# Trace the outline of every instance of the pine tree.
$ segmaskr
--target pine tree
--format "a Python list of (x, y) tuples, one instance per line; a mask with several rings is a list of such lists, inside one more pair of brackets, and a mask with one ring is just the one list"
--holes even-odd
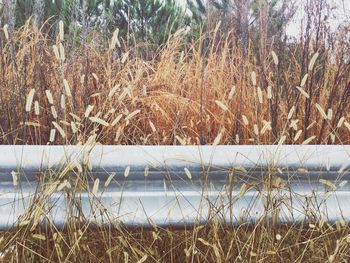
[(134, 35), (135, 38), (142, 41), (150, 41), (154, 43), (161, 43), (166, 40), (166, 36), (170, 33), (176, 30), (185, 23), (183, 11), (174, 0), (125, 0), (121, 1), (115, 1), (115, 2), (108, 15), (108, 25), (114, 27), (118, 27), (124, 35), (128, 32)]

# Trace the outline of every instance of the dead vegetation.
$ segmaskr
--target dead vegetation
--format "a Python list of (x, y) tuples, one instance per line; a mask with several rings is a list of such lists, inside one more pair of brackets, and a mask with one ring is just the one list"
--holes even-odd
[[(348, 142), (349, 134), (348, 104), (350, 93), (348, 29), (344, 28), (335, 35), (331, 44), (325, 43), (322, 48), (308, 50), (307, 54), (300, 54), (304, 44), (287, 44), (282, 53), (270, 46), (262, 64), (257, 61), (253, 50), (248, 49), (248, 54), (242, 53), (229, 38), (230, 34), (220, 33), (220, 24), (214, 29), (209, 38), (205, 36), (188, 44), (186, 40), (186, 32), (182, 30), (171, 36), (166, 44), (160, 47), (151, 59), (143, 59), (137, 47), (127, 48), (115, 33), (108, 45), (101, 45), (102, 41), (94, 40), (81, 47), (67, 47), (62, 27), (56, 41), (49, 39), (48, 35), (34, 30), (28, 22), (25, 27), (3, 38), (0, 53), (0, 70), (2, 80), (0, 84), (1, 111), (5, 113), (0, 118), (2, 144), (71, 144), (84, 143), (91, 133), (98, 134), (100, 143), (108, 144), (271, 144), (280, 142), (290, 144), (297, 143), (339, 144)], [(208, 46), (207, 56), (203, 56), (201, 51), (203, 44)]]
[[(286, 43), (283, 49), (271, 45), (266, 47), (265, 57), (257, 59), (250, 40), (245, 54), (227, 34), (220, 32), (220, 24), (207, 34), (188, 44), (185, 31), (177, 31), (151, 58), (142, 56), (142, 47), (127, 47), (116, 33), (108, 43), (94, 39), (76, 48), (65, 44), (63, 27), (55, 40), (33, 28), (29, 22), (24, 27), (12, 33), (2, 29), (0, 50), (0, 123), (0, 144), (84, 144), (93, 136), (99, 143), (108, 144), (276, 144), (348, 144), (350, 137), (349, 101), (350, 91), (349, 28), (344, 27), (330, 39), (326, 36), (318, 38), (312, 48), (305, 42)], [(323, 222), (307, 225), (276, 225), (262, 219), (254, 225), (244, 224), (232, 227), (216, 220), (187, 229), (165, 229), (155, 226), (150, 229), (126, 229), (120, 226), (90, 228), (73, 222), (60, 231), (52, 226), (42, 227), (24, 220), (18, 229), (2, 233), (1, 248), (3, 261), (34, 262), (108, 262), (349, 262), (349, 226), (339, 223), (332, 225)], [(58, 186), (49, 184), (41, 198), (49, 196)], [(202, 46), (207, 46), (207, 53), (203, 57)]]

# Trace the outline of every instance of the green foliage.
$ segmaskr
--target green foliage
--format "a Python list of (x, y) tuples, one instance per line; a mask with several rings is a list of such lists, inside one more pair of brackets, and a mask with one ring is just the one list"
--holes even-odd
[[(106, 35), (110, 35), (116, 28), (120, 29), (122, 35), (126, 37), (128, 33), (138, 40), (147, 41), (158, 44), (164, 42), (169, 34), (185, 24), (189, 20), (185, 16), (182, 9), (178, 5), (175, 0), (55, 0), (45, 1), (44, 13), (43, 15), (46, 22), (49, 18), (48, 24), (55, 24), (60, 20), (64, 21), (66, 29), (69, 31), (77, 32), (85, 26), (92, 28)], [(18, 0), (16, 7), (17, 27), (22, 26), (34, 13), (33, 7), (36, 0)]]

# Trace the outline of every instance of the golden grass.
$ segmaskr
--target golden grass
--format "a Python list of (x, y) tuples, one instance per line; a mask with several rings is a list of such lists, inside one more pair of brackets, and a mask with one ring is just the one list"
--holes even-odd
[[(41, 32), (32, 29), (29, 23), (21, 29), (9, 34), (6, 27), (0, 47), (0, 121), (0, 144), (85, 144), (92, 140), (105, 144), (273, 144), (300, 143), (340, 144), (349, 142), (349, 129), (350, 66), (341, 59), (343, 46), (339, 44), (322, 51), (310, 52), (305, 61), (299, 54), (303, 44), (289, 45), (280, 55), (272, 46), (266, 47), (269, 52), (259, 63), (252, 47), (245, 55), (225, 34), (220, 38), (209, 35), (208, 51), (205, 57), (202, 53), (203, 38), (188, 44), (182, 32), (174, 35), (150, 57), (143, 58), (142, 48), (124, 46), (116, 30), (109, 45), (103, 45), (97, 40), (80, 47), (70, 47), (65, 43), (63, 29), (61, 25), (56, 42)], [(65, 229), (59, 230), (52, 226), (38, 226), (39, 219), (44, 211), (45, 201), (56, 189), (72, 189), (78, 192), (86, 183), (83, 179), (77, 184), (61, 179), (72, 170), (84, 171), (89, 164), (82, 167), (66, 167), (47, 184), (30, 212), (23, 217), (18, 228), (1, 234), (0, 248), (2, 261), (35, 262), (286, 262), (349, 262), (350, 227), (339, 222), (333, 225), (321, 221), (306, 225), (280, 225), (262, 220), (253, 225), (241, 224), (233, 227), (211, 219), (207, 224), (186, 229), (165, 229), (155, 226), (150, 229), (126, 229), (114, 224), (109, 228), (91, 227), (87, 224), (71, 221)], [(96, 193), (101, 185), (96, 179), (91, 192)], [(12, 174), (13, 182), (17, 184), (17, 174)], [(113, 173), (104, 185), (108, 185), (113, 178)], [(241, 190), (243, 195), (249, 186), (245, 185)], [(191, 180), (191, 172), (185, 170), (187, 177)], [(129, 174), (128, 168), (124, 174), (126, 178)], [(321, 183), (333, 187), (326, 181)]]
[(6, 249), (7, 253), (3, 254), (2, 261), (36, 262), (40, 261), (45, 262), (135, 262), (175, 262), (324, 262), (348, 262), (350, 258), (349, 252), (350, 246), (350, 235), (349, 228), (332, 226), (326, 224), (322, 227), (318, 225), (288, 225), (268, 226), (264, 224), (251, 225), (245, 224), (235, 227), (222, 226), (214, 221), (203, 226), (197, 226), (185, 229), (168, 228), (134, 229), (121, 228), (112, 230), (107, 228), (91, 229), (64, 229), (58, 233), (44, 228), (37, 228), (31, 235), (25, 232), (7, 233), (0, 234), (5, 240), (16, 239), (15, 245)]
[[(309, 63), (306, 72), (300, 74), (302, 59), (298, 53), (302, 46), (290, 45), (278, 56), (272, 47), (263, 62), (257, 63), (254, 51), (248, 48), (248, 54), (243, 54), (226, 38), (210, 43), (206, 57), (201, 54), (202, 39), (188, 44), (182, 34), (176, 34), (149, 59), (143, 59), (138, 47), (120, 47), (117, 32), (113, 37), (111, 47), (106, 47), (95, 41), (81, 47), (69, 47), (61, 37), (54, 43), (47, 35), (32, 29), (28, 23), (24, 28), (13, 33), (11, 38), (5, 41), (0, 50), (0, 68), (2, 81), (0, 85), (1, 111), (5, 113), (0, 118), (1, 129), (0, 142), (4, 144), (69, 144), (84, 143), (91, 133), (98, 134), (100, 142), (106, 144), (212, 144), (221, 133), (220, 144), (276, 144), (282, 136), (286, 136), (284, 143), (303, 143), (312, 135), (318, 138), (313, 142), (322, 144), (337, 143), (347, 143), (349, 138), (349, 127), (343, 124), (348, 118), (349, 65), (337, 58), (343, 50), (336, 46), (320, 53), (311, 51), (308, 57)], [(59, 131), (54, 140), (50, 142), (50, 132), (53, 128)], [(10, 53), (12, 45), (16, 47), (15, 59)]]

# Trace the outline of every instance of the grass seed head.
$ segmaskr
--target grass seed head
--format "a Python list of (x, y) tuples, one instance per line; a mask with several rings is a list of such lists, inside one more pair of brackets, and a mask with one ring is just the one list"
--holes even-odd
[(52, 123), (57, 130), (60, 134), (63, 139), (64, 137), (65, 139), (66, 135), (63, 129), (62, 128), (57, 122), (53, 121)]
[(277, 54), (273, 51), (271, 51), (271, 54), (275, 65), (277, 66), (278, 64), (279, 63)]
[(320, 53), (316, 52), (311, 59), (309, 63), (308, 69), (310, 70), (308, 71), (312, 71), (314, 67), (314, 65), (319, 55), (319, 54)]
[(302, 130), (300, 130), (295, 134), (294, 138), (294, 142), (296, 142), (300, 137), (302, 133)]
[(192, 175), (188, 168), (185, 167), (184, 170), (185, 173), (189, 180), (190, 179), (191, 180), (192, 179)]
[(59, 49), (60, 59), (63, 63), (64, 62), (66, 57), (65, 56), (65, 51), (64, 47), (62, 43), (59, 43)]
[(39, 116), (40, 114), (39, 102), (36, 100), (34, 103), (34, 111), (36, 116)]
[(31, 110), (32, 105), (35, 92), (35, 89), (31, 89), (29, 92), (28, 96), (27, 97), (25, 108), (26, 112), (30, 112)]
[(302, 144), (303, 145), (307, 145), (308, 144), (316, 138), (316, 136), (310, 136), (310, 137), (303, 141)]
[(295, 106), (293, 105), (288, 114), (287, 118), (288, 120), (291, 119), (295, 111)]
[(64, 24), (62, 20), (60, 20), (59, 23), (59, 35), (60, 41), (64, 41)]
[(328, 116), (327, 115), (321, 106), (317, 103), (315, 105), (317, 109), (320, 113), (322, 117), (326, 120), (328, 119)]
[(305, 85), (308, 78), (308, 74), (305, 74), (301, 81), (300, 86), (301, 87), (303, 88)]
[(256, 86), (257, 83), (256, 74), (253, 70), (251, 73), (251, 81), (254, 87), (255, 86)]
[(60, 57), (59, 49), (58, 49), (57, 45), (54, 45), (52, 46), (54, 54), (57, 60), (60, 61), (61, 58)]
[(228, 95), (228, 100), (231, 100), (233, 97), (235, 93), (236, 87), (237, 86), (233, 85)]
[(88, 118), (92, 121), (91, 122), (99, 124), (103, 126), (108, 127), (109, 125), (109, 123), (102, 119), (97, 117), (90, 117)]
[(50, 131), (50, 135), (49, 140), (52, 144), (53, 143), (55, 139), (56, 129), (51, 129)]
[(72, 97), (71, 89), (67, 80), (65, 78), (63, 81), (66, 94), (68, 97)]
[(57, 119), (58, 117), (57, 112), (55, 108), (56, 107), (52, 105), (51, 108), (51, 113), (54, 119)]
[(86, 109), (84, 114), (85, 118), (88, 118), (94, 107), (93, 105), (88, 105)]
[(246, 124), (246, 127), (249, 123), (249, 122), (246, 116), (244, 115), (242, 115), (242, 119), (245, 126)]
[(99, 186), (100, 181), (98, 177), (97, 179), (95, 179), (92, 192), (93, 195), (96, 196), (98, 192)]
[(52, 104), (54, 103), (52, 94), (50, 90), (45, 90), (45, 93), (49, 103)]
[(337, 128), (340, 128), (343, 124), (345, 120), (345, 118), (343, 115), (339, 120), (337, 124)]
[(124, 176), (126, 179), (129, 175), (130, 171), (130, 166), (126, 167), (126, 168), (124, 172)]
[(3, 27), (3, 29), (6, 40), (10, 40), (9, 39), (8, 24), (5, 24)]
[(219, 108), (220, 107), (223, 111), (227, 111), (228, 109), (228, 107), (222, 102), (218, 100), (215, 100), (215, 102)]
[(310, 97), (308, 93), (302, 88), (297, 86), (298, 87), (296, 87), (303, 96), (307, 99), (311, 98)]

